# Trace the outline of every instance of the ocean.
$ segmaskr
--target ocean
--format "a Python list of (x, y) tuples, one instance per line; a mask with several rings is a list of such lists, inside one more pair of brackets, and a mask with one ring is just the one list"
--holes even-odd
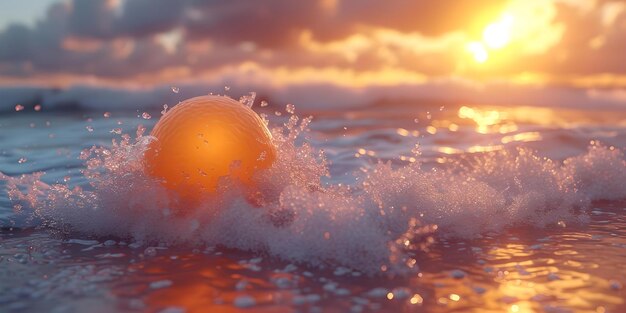
[(149, 132), (163, 112), (161, 107), (126, 110), (107, 105), (69, 108), (17, 107), (0, 115), (0, 312), (437, 312), (623, 312), (626, 308), (626, 176), (626, 116), (622, 108), (603, 108), (488, 105), (431, 101), (387, 101), (368, 105), (334, 108), (271, 103), (264, 107), (258, 100), (252, 108), (268, 120), (279, 155), (273, 167), (259, 174), (261, 197), (252, 205), (238, 186), (226, 180), (217, 196), (210, 196), (187, 215), (172, 213), (172, 200), (162, 187), (143, 172), (141, 162)]

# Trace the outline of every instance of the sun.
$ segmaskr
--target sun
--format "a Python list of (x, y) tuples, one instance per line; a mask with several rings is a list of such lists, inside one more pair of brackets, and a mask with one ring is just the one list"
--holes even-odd
[(467, 46), (467, 50), (471, 53), (475, 61), (479, 63), (483, 63), (487, 61), (489, 57), (488, 51), (483, 43), (476, 41), (472, 42), (470, 42)]
[(483, 31), (481, 40), (471, 41), (466, 46), (467, 51), (471, 54), (474, 60), (478, 63), (485, 63), (489, 58), (490, 52), (488, 51), (501, 49), (508, 45), (511, 42), (514, 19), (512, 15), (506, 13), (502, 15), (500, 19), (486, 26)]
[(500, 20), (490, 24), (484, 29), (483, 34), (483, 41), (489, 48), (494, 49), (499, 49), (504, 47), (510, 42), (511, 38), (511, 32), (513, 24), (513, 17), (508, 14), (504, 14)]

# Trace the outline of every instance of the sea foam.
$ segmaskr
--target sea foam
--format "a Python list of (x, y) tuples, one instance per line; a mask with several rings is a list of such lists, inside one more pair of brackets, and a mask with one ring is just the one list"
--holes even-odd
[(348, 186), (323, 182), (322, 178), (329, 175), (329, 165), (322, 151), (317, 151), (306, 140), (310, 119), (291, 115), (288, 122), (271, 130), (278, 153), (273, 167), (256, 173), (259, 189), (250, 191), (226, 178), (220, 183), (217, 195), (206, 195), (202, 204), (183, 213), (177, 210), (181, 203), (176, 195), (164, 188), (159, 181), (144, 172), (143, 154), (152, 137), (143, 135), (144, 129), (140, 127), (135, 138), (124, 134), (109, 147), (93, 147), (80, 153), (86, 166), (82, 174), (90, 181), (88, 186), (70, 188), (64, 184), (47, 184), (41, 181), (42, 173), (10, 177), (1, 174), (18, 216), (27, 216), (33, 225), (44, 225), (55, 231), (78, 233), (90, 236), (115, 236), (140, 242), (176, 245), (214, 245), (267, 254), (280, 259), (312, 266), (344, 266), (371, 274), (388, 271), (398, 273), (416, 270), (415, 256), (438, 237), (470, 238), (488, 232), (498, 232), (512, 226), (542, 227), (585, 222), (591, 201), (626, 199), (626, 162), (620, 150), (593, 142), (585, 154), (560, 162), (540, 157), (532, 150), (519, 148), (474, 155), (468, 154), (439, 167), (427, 168), (417, 162), (402, 166), (382, 162), (363, 168), (356, 183)]

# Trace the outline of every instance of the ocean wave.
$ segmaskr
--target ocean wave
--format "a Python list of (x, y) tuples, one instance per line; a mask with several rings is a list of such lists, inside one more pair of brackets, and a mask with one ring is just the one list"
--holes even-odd
[(468, 103), (487, 105), (519, 105), (558, 108), (572, 108), (584, 110), (623, 110), (626, 104), (622, 89), (596, 90), (581, 90), (564, 87), (537, 88), (528, 86), (493, 82), (478, 86), (473, 83), (456, 79), (430, 81), (418, 84), (382, 85), (374, 85), (359, 87), (342, 86), (326, 83), (297, 84), (286, 86), (278, 86), (268, 83), (252, 82), (240, 82), (230, 85), (227, 80), (204, 82), (188, 82), (166, 85), (142, 86), (101, 85), (95, 84), (74, 85), (55, 88), (31, 86), (0, 86), (0, 113), (13, 111), (18, 104), (28, 108), (39, 105), (47, 111), (62, 110), (104, 111), (118, 110), (159, 109), (164, 104), (172, 106), (187, 98), (204, 95), (211, 90), (214, 94), (245, 95), (254, 90), (260, 98), (273, 103), (288, 103), (298, 98), (298, 108), (310, 110), (333, 110), (339, 107), (348, 108), (402, 103), (408, 105), (435, 106)]
[(90, 186), (72, 188), (65, 184), (45, 184), (41, 179), (43, 172), (13, 177), (0, 174), (16, 212), (14, 218), (26, 218), (32, 226), (45, 226), (53, 231), (80, 233), (89, 236), (117, 236), (138, 242), (174, 245), (215, 245), (267, 254), (284, 260), (316, 266), (345, 266), (371, 274), (383, 272), (406, 273), (417, 269), (414, 257), (438, 237), (472, 238), (490, 232), (498, 232), (513, 226), (545, 227), (585, 222), (592, 200), (626, 199), (626, 162), (622, 151), (593, 142), (586, 153), (560, 162), (541, 157), (527, 148), (514, 148), (482, 154), (464, 155), (444, 165), (428, 169), (420, 164), (419, 148), (414, 150), (417, 162), (402, 166), (383, 161), (362, 168), (355, 184), (324, 183), (323, 178), (329, 175), (329, 166), (323, 151), (314, 149), (306, 140), (310, 119), (294, 115), (282, 126), (273, 128), (272, 132), (278, 153), (273, 167), (256, 173), (257, 190), (250, 190), (224, 178), (216, 195), (207, 195), (198, 206), (181, 210), (181, 200), (144, 171), (143, 154), (152, 137), (143, 135), (144, 128), (140, 126), (134, 139), (125, 134), (109, 147), (93, 147), (80, 153), (86, 166), (83, 172)]

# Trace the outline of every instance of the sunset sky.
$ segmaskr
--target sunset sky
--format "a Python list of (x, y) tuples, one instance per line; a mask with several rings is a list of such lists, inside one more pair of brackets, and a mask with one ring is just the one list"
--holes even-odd
[(0, 89), (5, 93), (20, 86), (57, 87), (75, 90), (76, 86), (112, 90), (153, 90), (159, 86), (238, 86), (274, 92), (293, 102), (314, 102), (310, 98), (321, 90), (332, 90), (337, 97), (321, 98), (317, 101), (359, 102), (368, 97), (389, 97), (508, 102), (516, 104), (577, 105), (626, 105), (626, 1), (588, 0), (445, 0), (441, 1), (375, 0), (259, 1), (71, 0), (0, 1)]

